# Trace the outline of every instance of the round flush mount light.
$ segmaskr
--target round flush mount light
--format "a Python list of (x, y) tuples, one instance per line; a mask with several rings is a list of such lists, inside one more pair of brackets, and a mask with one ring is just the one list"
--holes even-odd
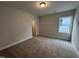
[(45, 2), (41, 2), (40, 5), (41, 7), (45, 7), (46, 5), (46, 3)]

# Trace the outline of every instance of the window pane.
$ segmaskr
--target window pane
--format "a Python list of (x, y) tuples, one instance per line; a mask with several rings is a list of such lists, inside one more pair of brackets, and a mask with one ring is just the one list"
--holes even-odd
[(62, 20), (62, 24), (63, 26), (68, 25), (69, 26), (71, 22), (72, 17), (61, 17), (60, 16), (59, 21)]
[(59, 29), (58, 30), (59, 32), (68, 33), (70, 32), (71, 26), (72, 17), (70, 16), (66, 17), (60, 17), (59, 20)]
[(69, 33), (69, 26), (60, 26), (59, 28), (59, 32), (68, 33)]

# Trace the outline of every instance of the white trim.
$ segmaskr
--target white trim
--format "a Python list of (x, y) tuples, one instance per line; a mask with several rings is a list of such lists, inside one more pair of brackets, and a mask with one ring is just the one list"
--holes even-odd
[(17, 44), (29, 39), (32, 38), (32, 34), (31, 36), (27, 37), (26, 38), (16, 42), (14, 42), (5, 46), (0, 48), (0, 51), (4, 49), (8, 48)]
[(50, 37), (58, 39), (69, 40), (68, 38), (64, 36), (64, 38), (62, 35), (58, 34), (53, 34), (43, 33), (45, 34), (42, 33), (38, 35), (49, 37)]

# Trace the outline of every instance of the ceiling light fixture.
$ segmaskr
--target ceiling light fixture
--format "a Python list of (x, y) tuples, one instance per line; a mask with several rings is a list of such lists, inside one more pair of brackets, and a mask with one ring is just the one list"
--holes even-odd
[(41, 7), (45, 7), (46, 5), (46, 3), (45, 2), (41, 2), (40, 5)]

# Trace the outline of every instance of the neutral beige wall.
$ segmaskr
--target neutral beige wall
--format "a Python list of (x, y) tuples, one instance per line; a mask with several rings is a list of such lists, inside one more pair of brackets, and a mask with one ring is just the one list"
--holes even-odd
[(76, 11), (75, 16), (73, 28), (72, 35), (72, 44), (73, 46), (76, 50), (79, 55), (79, 6)]
[(36, 36), (39, 35), (39, 17), (35, 17), (36, 27)]
[(32, 20), (35, 19), (35, 16), (30, 13), (26, 12), (24, 12), (24, 11), (9, 7), (0, 7), (0, 48), (2, 48), (13, 43), (17, 42), (29, 37), (32, 37)]
[(32, 23), (32, 32), (33, 36), (36, 36), (36, 22), (33, 18)]
[(59, 33), (57, 32), (58, 30), (58, 26), (59, 18), (60, 16), (64, 16), (73, 15), (73, 11), (68, 11), (60, 13), (50, 15), (42, 16), (40, 17), (39, 24), (39, 31), (40, 35), (45, 35), (46, 36), (59, 38), (64, 39), (69, 39), (70, 35), (70, 34)]
[(35, 16), (32, 22), (32, 26), (33, 36), (38, 36), (39, 34), (39, 17)]

